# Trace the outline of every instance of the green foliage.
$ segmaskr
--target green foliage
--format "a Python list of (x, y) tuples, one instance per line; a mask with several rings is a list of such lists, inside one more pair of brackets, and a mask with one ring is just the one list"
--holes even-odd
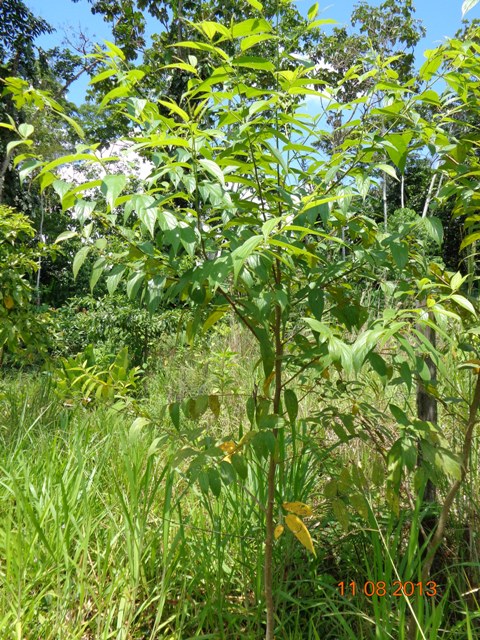
[(93, 344), (96, 357), (101, 360), (118, 349), (118, 345), (126, 344), (133, 364), (144, 367), (149, 362), (153, 367), (161, 345), (168, 343), (175, 345), (178, 335), (183, 336), (182, 323), (182, 311), (173, 309), (158, 311), (153, 315), (130, 300), (123, 294), (118, 292), (111, 296), (105, 295), (95, 296), (89, 295), (73, 297), (55, 313), (57, 335), (55, 349), (55, 355), (69, 356), (85, 349), (89, 344)]
[(86, 404), (118, 401), (123, 402), (134, 394), (136, 390), (140, 371), (138, 367), (130, 367), (128, 352), (128, 348), (124, 347), (115, 355), (108, 358), (104, 357), (102, 361), (98, 361), (94, 352), (93, 345), (89, 345), (85, 350), (74, 357), (62, 358), (52, 372), (54, 387), (60, 397), (66, 401), (79, 400)]
[(34, 231), (29, 221), (23, 214), (15, 212), (12, 208), (0, 204), (0, 354), (6, 351), (13, 357), (15, 362), (22, 361), (31, 362), (45, 354), (48, 343), (49, 317), (45, 311), (34, 306), (32, 301), (33, 291), (29, 278), (38, 268), (38, 259), (46, 253), (44, 248), (31, 246)]

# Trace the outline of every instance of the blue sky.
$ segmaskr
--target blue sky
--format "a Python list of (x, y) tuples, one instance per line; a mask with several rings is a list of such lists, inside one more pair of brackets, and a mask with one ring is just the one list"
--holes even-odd
[[(67, 0), (26, 0), (26, 4), (38, 15), (45, 18), (57, 31), (53, 34), (38, 41), (45, 48), (61, 43), (65, 32), (69, 32), (69, 38), (74, 40), (80, 28), (94, 41), (99, 42), (105, 39), (111, 39), (111, 33), (108, 26), (99, 15), (92, 15), (87, 0), (81, 0), (77, 3)], [(427, 35), (420, 43), (417, 49), (417, 59), (421, 62), (423, 50), (435, 47), (447, 36), (452, 36), (461, 25), (461, 8), (462, 0), (415, 0), (416, 17), (422, 20), (427, 30)], [(323, 17), (332, 18), (341, 23), (346, 23), (357, 0), (332, 0), (332, 2), (319, 3)], [(73, 85), (69, 96), (71, 100), (81, 103), (85, 94), (88, 78), (82, 78)], [(297, 5), (301, 13), (305, 15), (314, 0), (298, 0)], [(480, 18), (480, 3), (468, 13), (468, 19)], [(149, 26), (153, 33), (157, 27), (153, 21)], [(382, 0), (371, 0), (371, 4), (380, 5)]]

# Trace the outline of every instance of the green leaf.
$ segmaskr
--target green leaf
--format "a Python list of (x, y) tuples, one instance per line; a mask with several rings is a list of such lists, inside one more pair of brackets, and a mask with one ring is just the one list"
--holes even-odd
[(190, 121), (188, 114), (182, 109), (172, 100), (168, 101), (164, 100), (158, 100), (159, 103), (167, 107), (171, 111), (179, 116), (186, 123)]
[(471, 234), (470, 234), (464, 238), (460, 245), (460, 250), (462, 250), (474, 243), (480, 240), (480, 232), (476, 232)]
[(253, 56), (241, 56), (231, 61), (232, 66), (245, 67), (250, 69), (268, 71), (273, 73), (275, 71), (275, 67), (273, 63), (269, 60), (265, 59), (261, 57)]
[(92, 293), (100, 277), (104, 270), (106, 263), (105, 258), (101, 257), (93, 264), (92, 271), (90, 278), (90, 289)]
[(115, 265), (111, 270), (108, 277), (106, 279), (106, 283), (108, 291), (110, 294), (114, 293), (126, 270), (126, 267), (121, 265)]
[(384, 163), (378, 163), (380, 164), (376, 164), (374, 168), (382, 171), (393, 178), (397, 180), (398, 180), (398, 178), (396, 170), (391, 166)]
[(225, 180), (224, 175), (221, 169), (217, 163), (211, 160), (205, 159), (204, 158), (199, 160), (199, 164), (209, 173), (218, 179), (222, 186), (225, 186)]
[(332, 19), (320, 19), (312, 22), (308, 25), (306, 30), (309, 31), (314, 29), (320, 26), (323, 26), (327, 24), (338, 24), (336, 20)]
[(78, 233), (73, 231), (66, 231), (59, 234), (59, 235), (56, 239), (54, 244), (56, 244), (77, 236), (78, 236)]
[(349, 520), (349, 516), (348, 511), (344, 503), (341, 499), (338, 498), (332, 501), (332, 507), (334, 515), (337, 520), (343, 529), (346, 530), (348, 527)]
[(126, 185), (127, 181), (126, 176), (122, 174), (118, 175), (109, 175), (104, 177), (102, 181), (100, 189), (102, 193), (105, 197), (108, 205), (113, 210), (116, 200)]
[(34, 132), (34, 128), (31, 124), (23, 123), (18, 126), (18, 131), (21, 137), (23, 138), (27, 138)]
[(205, 333), (217, 322), (226, 314), (229, 309), (228, 305), (221, 308), (214, 310), (207, 319), (204, 324), (202, 328), (203, 333)]
[(233, 264), (234, 278), (235, 283), (237, 282), (238, 276), (247, 258), (253, 254), (255, 250), (264, 240), (263, 236), (256, 235), (249, 238), (239, 247), (233, 251), (231, 255)]
[(256, 35), (251, 35), (246, 37), (242, 39), (240, 43), (240, 47), (242, 52), (247, 50), (260, 43), (268, 40), (275, 39), (275, 35), (263, 34), (258, 34)]
[(180, 428), (180, 403), (176, 402), (175, 402), (168, 405), (168, 409), (170, 417), (171, 420), (176, 429), (179, 430)]
[(239, 477), (245, 480), (248, 475), (248, 468), (244, 458), (238, 454), (233, 454), (231, 457), (231, 462), (235, 470)]
[(261, 2), (258, 1), (260, 0), (247, 0), (248, 4), (249, 4), (255, 9), (261, 12), (263, 11), (263, 6)]
[(284, 398), (285, 404), (289, 418), (290, 422), (294, 423), (298, 415), (298, 410), (299, 406), (297, 397), (295, 393), (292, 389), (286, 389), (284, 392)]
[(131, 300), (135, 299), (137, 296), (145, 277), (145, 274), (142, 272), (137, 272), (129, 279), (126, 285), (126, 290), (128, 298)]
[(221, 490), (221, 480), (220, 475), (217, 469), (212, 467), (207, 470), (208, 475), (209, 485), (212, 492), (216, 497), (219, 497)]
[(235, 38), (252, 35), (260, 33), (268, 33), (272, 32), (272, 27), (265, 19), (261, 18), (252, 18), (254, 19), (249, 19), (233, 24), (232, 29), (232, 36)]
[(106, 55), (111, 58), (119, 57), (122, 61), (125, 61), (125, 56), (121, 49), (113, 43), (109, 41), (105, 40), (104, 39), (104, 43), (106, 46), (107, 50)]
[(108, 78), (117, 73), (117, 69), (107, 69), (98, 74), (91, 78), (91, 79), (88, 84), (91, 85), (102, 81)]
[(442, 223), (439, 218), (435, 217), (426, 217), (422, 218), (422, 222), (427, 233), (438, 245), (441, 245), (443, 241), (443, 228)]
[(403, 269), (407, 265), (409, 257), (408, 246), (404, 243), (391, 242), (390, 249), (395, 263), (399, 269)]
[(319, 287), (310, 290), (308, 294), (308, 304), (309, 308), (314, 316), (318, 321), (321, 321), (324, 308), (324, 291)]
[(453, 294), (449, 297), (460, 306), (468, 311), (476, 317), (476, 313), (475, 309), (470, 301), (466, 298), (465, 297), (458, 294)]
[(407, 131), (402, 133), (395, 133), (387, 135), (384, 139), (391, 144), (385, 146), (387, 153), (392, 161), (399, 169), (400, 173), (404, 173), (408, 152), (408, 146), (413, 136), (413, 133)]
[(392, 403), (389, 407), (392, 414), (398, 423), (404, 426), (408, 427), (411, 423), (408, 417), (403, 410), (399, 408), (399, 407)]
[(308, 20), (310, 21), (314, 20), (317, 15), (319, 10), (319, 6), (318, 2), (313, 5), (312, 5), (308, 11), (307, 16)]
[(72, 269), (75, 280), (81, 267), (85, 261), (91, 248), (90, 246), (83, 246), (77, 253), (74, 258), (73, 263)]
[(169, 45), (169, 47), (182, 47), (200, 50), (216, 54), (228, 62), (230, 58), (227, 53), (220, 48), (210, 44), (198, 42), (183, 41), (177, 43), (174, 45)]

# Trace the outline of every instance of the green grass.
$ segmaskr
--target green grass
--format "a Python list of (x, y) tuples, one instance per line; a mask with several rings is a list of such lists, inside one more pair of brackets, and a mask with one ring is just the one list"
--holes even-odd
[[(175, 455), (182, 441), (172, 436), (172, 425), (162, 410), (164, 403), (213, 389), (222, 395), (224, 408), (220, 418), (204, 417), (190, 429), (201, 427), (215, 439), (236, 438), (248, 423), (243, 412), (244, 395), (250, 393), (255, 378), (248, 343), (236, 337), (240, 358), (224, 338), (215, 356), (182, 351), (168, 360), (147, 381), (139, 406), (153, 417), (150, 424), (132, 426), (135, 416), (131, 409), (120, 411), (105, 407), (66, 406), (55, 394), (47, 375), (24, 374), (4, 379), (0, 386), (0, 636), (4, 640), (137, 640), (150, 638), (183, 640), (205, 638), (254, 640), (264, 634), (263, 571), (264, 516), (257, 502), (265, 502), (265, 459), (250, 452), (248, 478), (223, 486), (219, 499), (204, 492), (186, 476), (187, 465)], [(291, 535), (284, 534), (275, 546), (275, 593), (278, 640), (402, 640), (414, 615), (418, 623), (416, 640), (477, 638), (480, 629), (478, 539), (472, 526), (460, 528), (466, 517), (478, 515), (478, 472), (475, 468), (466, 491), (472, 506), (461, 501), (453, 517), (438, 575), (439, 598), (368, 597), (361, 592), (341, 597), (337, 583), (354, 581), (361, 587), (367, 581), (418, 580), (419, 503), (403, 504), (398, 518), (388, 508), (382, 483), (371, 483), (372, 450), (367, 439), (334, 447), (322, 421), (309, 426), (300, 420), (297, 428), (280, 442), (287, 460), (278, 480), (278, 501), (301, 500), (313, 505), (315, 515), (307, 521), (317, 550), (317, 559), (308, 554)], [(369, 487), (357, 487), (367, 500), (359, 510), (348, 506), (349, 523), (341, 527), (323, 488), (333, 478), (361, 482), (362, 473)], [(381, 389), (373, 388), (359, 400), (380, 406)], [(309, 411), (320, 411), (330, 400), (312, 395)], [(352, 492), (339, 485), (347, 504)]]

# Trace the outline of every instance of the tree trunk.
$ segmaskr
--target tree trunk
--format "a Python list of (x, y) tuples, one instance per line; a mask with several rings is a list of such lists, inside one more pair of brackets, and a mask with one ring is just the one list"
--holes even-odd
[[(427, 421), (436, 425), (438, 421), (438, 408), (436, 398), (428, 392), (423, 382), (419, 380), (417, 387), (416, 397), (417, 415), (420, 420)], [(436, 523), (436, 519), (434, 513), (429, 513), (422, 521), (419, 536), (419, 545), (423, 547), (434, 528)], [(436, 489), (431, 479), (427, 480), (422, 499), (423, 503), (429, 506), (436, 502)], [(434, 329), (428, 325), (423, 327), (418, 327), (433, 346), (436, 347), (436, 334)], [(435, 383), (437, 376), (437, 368), (431, 357), (428, 354), (425, 361), (429, 371), (431, 383)], [(420, 445), (418, 451), (419, 466), (422, 462), (422, 453)], [(432, 319), (432, 314), (429, 314), (429, 319)]]
[[(266, 612), (267, 613), (266, 640), (274, 640), (274, 632), (275, 624), (274, 615), (275, 611), (273, 599), (273, 558), (274, 524), (275, 482), (276, 468), (278, 464), (276, 449), (270, 456), (267, 484), (266, 533), (264, 569)], [(275, 342), (275, 388), (273, 404), (273, 413), (280, 418), (282, 384), (283, 352), (281, 308), (277, 303), (275, 310), (274, 338)], [(280, 262), (277, 258), (276, 265), (276, 283), (280, 286), (281, 278), (281, 271)], [(278, 437), (278, 429), (273, 430), (276, 441)]]
[(384, 216), (384, 223), (385, 231), (387, 230), (388, 224), (388, 214), (387, 191), (387, 180), (385, 172), (383, 176), (382, 189), (383, 212)]
[(10, 157), (10, 154), (6, 153), (6, 154), (0, 166), (0, 205), (3, 201), (3, 196), (5, 179), (6, 173), (8, 169)]

